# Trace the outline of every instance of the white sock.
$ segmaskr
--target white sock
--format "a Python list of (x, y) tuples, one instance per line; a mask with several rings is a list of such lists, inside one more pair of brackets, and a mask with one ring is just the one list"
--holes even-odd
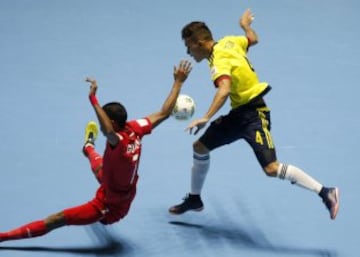
[(193, 194), (200, 195), (207, 173), (209, 169), (210, 163), (210, 155), (208, 154), (199, 154), (195, 152), (194, 151), (193, 160), (193, 164), (191, 172), (191, 189), (190, 194)]
[(315, 192), (318, 193), (321, 191), (322, 185), (317, 181), (302, 170), (301, 169), (294, 166), (280, 163), (277, 173), (277, 176), (281, 179), (286, 179), (290, 181), (292, 182), (290, 183), (296, 184), (302, 187)]

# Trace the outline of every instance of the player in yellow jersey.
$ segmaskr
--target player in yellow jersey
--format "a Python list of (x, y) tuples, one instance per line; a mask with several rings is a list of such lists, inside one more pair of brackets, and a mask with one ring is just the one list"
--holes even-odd
[(193, 145), (193, 164), (191, 172), (191, 186), (189, 194), (185, 197), (183, 202), (170, 208), (169, 212), (173, 214), (181, 214), (189, 210), (200, 211), (204, 208), (200, 195), (210, 164), (210, 151), (240, 139), (246, 140), (252, 148), (260, 164), (266, 175), (288, 180), (292, 183), (315, 192), (321, 197), (330, 213), (330, 218), (335, 220), (339, 207), (339, 191), (337, 187), (326, 187), (299, 168), (289, 164), (282, 163), (277, 160), (275, 148), (270, 132), (270, 111), (265, 102), (263, 97), (271, 88), (266, 82), (260, 82), (252, 66), (247, 57), (247, 50), (258, 42), (258, 36), (251, 26), (254, 16), (248, 8), (241, 17), (239, 23), (245, 35), (239, 36), (226, 36), (219, 40), (215, 41), (210, 30), (205, 23), (197, 21), (187, 24), (182, 30), (182, 38), (189, 54), (198, 62), (207, 59), (211, 73), (211, 78), (216, 88), (216, 93), (208, 110), (202, 118), (192, 121), (187, 128), (191, 133), (197, 134), (200, 129), (204, 128), (229, 97), (231, 102), (231, 111), (226, 115), (220, 116), (212, 122), (205, 132)]

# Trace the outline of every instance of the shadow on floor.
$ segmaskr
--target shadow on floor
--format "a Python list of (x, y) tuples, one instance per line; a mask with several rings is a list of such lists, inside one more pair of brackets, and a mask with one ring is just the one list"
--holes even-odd
[(114, 257), (127, 255), (132, 249), (129, 244), (120, 241), (111, 233), (108, 230), (105, 226), (98, 224), (94, 224), (86, 227), (88, 235), (92, 238), (93, 243), (98, 246), (84, 247), (55, 247), (33, 246), (0, 246), (0, 250), (17, 251), (43, 252), (56, 253), (65, 253), (93, 256), (110, 256)]
[(236, 247), (246, 248), (252, 250), (270, 252), (274, 252), (280, 254), (285, 254), (288, 256), (301, 254), (302, 255), (325, 257), (336, 257), (338, 253), (326, 249), (308, 248), (297, 247), (281, 245), (277, 245), (270, 242), (261, 231), (255, 230), (249, 231), (248, 229), (232, 227), (234, 228), (215, 226), (209, 226), (201, 225), (178, 221), (169, 221), (170, 224), (197, 231), (196, 236), (200, 235), (210, 245), (214, 244), (218, 245), (222, 243), (230, 244)]

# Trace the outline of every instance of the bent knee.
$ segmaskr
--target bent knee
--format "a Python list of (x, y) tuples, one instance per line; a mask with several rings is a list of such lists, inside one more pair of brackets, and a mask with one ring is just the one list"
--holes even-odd
[(199, 154), (208, 154), (210, 152), (205, 145), (198, 140), (193, 143), (193, 151)]
[(278, 172), (279, 164), (280, 163), (276, 161), (274, 162), (273, 162), (264, 167), (263, 168), (264, 171), (266, 175), (272, 177), (276, 177)]

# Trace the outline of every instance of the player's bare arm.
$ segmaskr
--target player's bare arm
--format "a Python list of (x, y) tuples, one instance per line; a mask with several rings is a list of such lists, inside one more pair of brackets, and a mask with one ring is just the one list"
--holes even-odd
[(249, 41), (249, 47), (258, 43), (258, 37), (256, 32), (252, 29), (251, 25), (254, 19), (254, 16), (250, 9), (247, 9), (243, 14), (240, 19), (239, 23), (241, 28), (244, 30), (245, 34)]
[(174, 66), (173, 77), (174, 75), (174, 81), (170, 92), (168, 96), (162, 106), (161, 110), (152, 114), (149, 115), (148, 118), (153, 125), (153, 128), (160, 124), (163, 121), (169, 117), (176, 103), (176, 100), (179, 95), (179, 94), (184, 83), (192, 69), (191, 62), (190, 62), (186, 60), (182, 60), (179, 64), (178, 66)]
[[(188, 130), (191, 135), (192, 133), (196, 135), (201, 129), (205, 127), (207, 123), (211, 118), (213, 116), (217, 113), (224, 104), (226, 101), (230, 93), (231, 83), (231, 82), (230, 78), (220, 80), (217, 84), (217, 91), (211, 104), (207, 112), (202, 118), (192, 121), (186, 129), (187, 130)], [(193, 131), (194, 128), (196, 128), (194, 132)]]
[[(107, 139), (110, 144), (110, 145), (114, 146), (118, 144), (119, 140), (119, 139), (113, 127), (113, 123), (99, 104), (96, 102), (97, 103), (93, 103), (93, 107), (97, 116), (102, 131), (104, 135)], [(97, 88), (98, 88), (96, 80), (90, 78), (86, 78), (86, 82), (90, 82), (90, 86), (89, 97), (96, 96)]]

